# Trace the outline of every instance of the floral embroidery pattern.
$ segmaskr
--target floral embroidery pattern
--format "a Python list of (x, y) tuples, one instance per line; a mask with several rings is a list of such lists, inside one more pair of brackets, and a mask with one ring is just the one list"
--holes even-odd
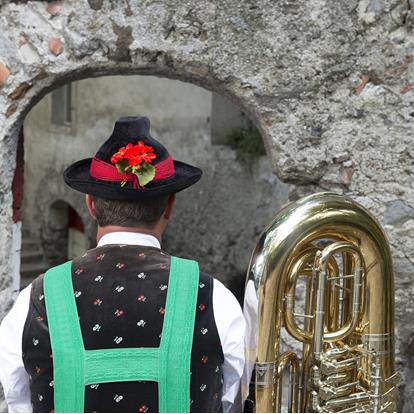
[(121, 337), (116, 336), (114, 339), (114, 341), (116, 344), (120, 344), (118, 343), (122, 342), (123, 338)]
[(101, 328), (101, 325), (97, 324), (96, 323), (92, 329), (94, 331), (99, 332)]
[(117, 395), (117, 393), (114, 397), (115, 402), (117, 402), (117, 403), (121, 401), (123, 398), (123, 396), (121, 395)]
[[(85, 275), (80, 278), (73, 277), (74, 293), (76, 298), (83, 297), (77, 304), (79, 313), (82, 317), (81, 327), (88, 349), (94, 349), (94, 342), (103, 348), (133, 347), (150, 332), (157, 345), (162, 337), (162, 322), (166, 312), (165, 301), (168, 288), (168, 261), (153, 249), (137, 251), (127, 245), (122, 248), (127, 253), (111, 256), (112, 252), (121, 248), (117, 246), (109, 248), (102, 253), (90, 254), (84, 259), (75, 259), (73, 269), (74, 276)], [(211, 328), (210, 321), (211, 309), (211, 288), (206, 279), (200, 278), (199, 289), (204, 289), (204, 293), (198, 292), (195, 339), (197, 346), (192, 354), (191, 368), (197, 379), (195, 383), (191, 382), (191, 411), (202, 411), (208, 407), (219, 407), (221, 394), (220, 387), (222, 380), (221, 359), (215, 351), (216, 330)], [(90, 393), (87, 412), (102, 412), (105, 407), (110, 411), (137, 411), (143, 413), (155, 411), (157, 406), (151, 394), (142, 393), (112, 384), (92, 384), (87, 387), (86, 393)], [(37, 411), (49, 412), (53, 407), (53, 379), (50, 368), (53, 362), (49, 362), (45, 368), (32, 365), (30, 373), (35, 378), (41, 374), (45, 378), (44, 385), (35, 388), (35, 396), (40, 395), (44, 398), (40, 405), (39, 399), (35, 397), (34, 405)], [(36, 352), (49, 345), (42, 335), (37, 335), (36, 326), (40, 326), (46, 318), (43, 313), (33, 317), (37, 320), (29, 337), (30, 345), (36, 347)], [(146, 390), (145, 381), (140, 381), (137, 389)], [(153, 262), (154, 252), (163, 263)], [(36, 294), (36, 299), (44, 300), (43, 295)], [(130, 330), (136, 325), (136, 331)], [(136, 400), (145, 396), (143, 400)]]

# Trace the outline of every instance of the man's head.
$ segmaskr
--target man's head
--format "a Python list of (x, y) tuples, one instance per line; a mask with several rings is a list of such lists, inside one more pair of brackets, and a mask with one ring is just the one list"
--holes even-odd
[(160, 238), (165, 229), (172, 212), (173, 207), (175, 200), (175, 194), (171, 194), (138, 201), (123, 201), (98, 198), (90, 195), (86, 195), (86, 204), (91, 215), (97, 222), (98, 226), (98, 232), (105, 232), (105, 229), (112, 231), (116, 230), (120, 231), (125, 230), (132, 231), (145, 230)]
[(185, 189), (196, 183), (202, 177), (202, 171), (197, 167), (173, 159), (167, 148), (150, 135), (150, 120), (146, 117), (121, 117), (115, 124), (112, 134), (101, 146), (93, 157), (77, 161), (64, 170), (64, 180), (71, 188), (86, 194), (86, 202), (90, 213), (98, 222), (98, 238), (109, 231), (141, 231), (152, 234), (160, 240), (171, 214), (176, 193)]

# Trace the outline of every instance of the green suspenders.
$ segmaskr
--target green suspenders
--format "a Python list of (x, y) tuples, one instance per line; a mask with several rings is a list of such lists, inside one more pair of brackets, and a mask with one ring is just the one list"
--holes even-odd
[(84, 398), (85, 386), (90, 384), (125, 381), (157, 381), (159, 390), (159, 412), (190, 412), (190, 364), (199, 278), (198, 264), (193, 261), (171, 257), (171, 265), (161, 342), (159, 348), (128, 348), (93, 350), (85, 350), (79, 323), (71, 276), (71, 260), (46, 272), (44, 280), (44, 289), (49, 331), (53, 356), (54, 378), (54, 399), (56, 412), (84, 412)]

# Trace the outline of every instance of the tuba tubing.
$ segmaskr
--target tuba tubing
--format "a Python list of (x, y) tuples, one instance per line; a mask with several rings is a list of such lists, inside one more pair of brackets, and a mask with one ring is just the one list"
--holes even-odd
[[(392, 260), (387, 239), (379, 223), (365, 208), (346, 196), (325, 192), (311, 195), (290, 204), (280, 211), (261, 235), (252, 255), (247, 274), (244, 307), (244, 313), (247, 325), (246, 348), (246, 367), (242, 381), (242, 398), (247, 399), (251, 377), (253, 371), (254, 399), (256, 412), (276, 412), (279, 408), (275, 391), (279, 386), (280, 375), (275, 375), (274, 371), (282, 354), (280, 344), (282, 326), (294, 331), (292, 337), (303, 341), (303, 355), (299, 357), (301, 382), (299, 389), (298, 403), (292, 404), (300, 411), (310, 410), (317, 405), (323, 411), (323, 404), (319, 405), (318, 385), (307, 389), (313, 375), (311, 366), (315, 366), (318, 355), (313, 355), (318, 334), (322, 342), (318, 345), (322, 354), (329, 348), (340, 348), (351, 354), (350, 360), (359, 359), (357, 366), (349, 381), (349, 371), (345, 376), (351, 384), (358, 382), (361, 386), (352, 386), (353, 394), (326, 403), (326, 408), (354, 409), (359, 402), (358, 410), (373, 411), (375, 407), (366, 401), (369, 395), (375, 395), (375, 401), (379, 401), (378, 393), (385, 395), (382, 409), (395, 410), (395, 401), (387, 400), (387, 395), (396, 395), (390, 388), (396, 388), (395, 382), (388, 380), (396, 376), (394, 365), (394, 292)], [(318, 320), (315, 314), (316, 288), (312, 308), (313, 315), (301, 315), (309, 318), (300, 330), (294, 320), (294, 300), (296, 277), (292, 273), (310, 252), (319, 250), (318, 243), (327, 240), (342, 246), (351, 255), (360, 255), (360, 269), (355, 265), (349, 266), (355, 271), (352, 296), (345, 323), (335, 329), (328, 328), (323, 318)], [(325, 258), (324, 267), (331, 272), (331, 279), (345, 277), (337, 274), (334, 263), (330, 263), (329, 255), (335, 255), (333, 250), (330, 254), (320, 252)], [(315, 268), (322, 258), (318, 257), (312, 269), (303, 273), (310, 279), (315, 279)], [(381, 379), (372, 384), (373, 368), (378, 372), (378, 365)], [(326, 377), (326, 382), (335, 381), (335, 377)], [(334, 358), (333, 366), (341, 366)], [(261, 370), (253, 370), (258, 365)]]

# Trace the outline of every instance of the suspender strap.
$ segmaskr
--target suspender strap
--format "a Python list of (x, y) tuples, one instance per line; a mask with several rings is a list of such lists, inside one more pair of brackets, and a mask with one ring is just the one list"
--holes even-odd
[(50, 337), (53, 355), (55, 412), (83, 412), (85, 386), (89, 384), (125, 381), (157, 381), (159, 385), (159, 412), (189, 412), (190, 402), (190, 367), (199, 275), (198, 263), (188, 260), (171, 257), (171, 266), (160, 348), (128, 348), (93, 350), (85, 350), (79, 323), (71, 276), (71, 261), (46, 271), (44, 282), (44, 290)]
[(53, 362), (55, 412), (83, 412), (84, 406), (84, 347), (78, 317), (71, 276), (71, 260), (47, 271), (44, 277), (44, 291), (47, 317), (52, 350)]
[(171, 257), (171, 266), (165, 314), (160, 347), (161, 352), (160, 363), (159, 400), (159, 412), (189, 412), (190, 404), (190, 369), (191, 355), (198, 287), (199, 275), (198, 263), (191, 261)]

